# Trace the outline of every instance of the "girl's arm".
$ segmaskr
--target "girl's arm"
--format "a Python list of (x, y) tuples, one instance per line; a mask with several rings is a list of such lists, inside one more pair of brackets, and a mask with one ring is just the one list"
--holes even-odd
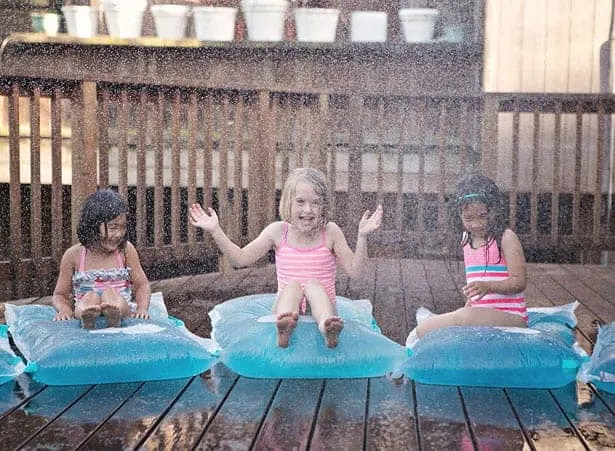
[(133, 244), (127, 241), (125, 248), (126, 264), (127, 267), (131, 268), (131, 277), (137, 310), (133, 313), (134, 318), (147, 319), (150, 317), (148, 310), (151, 294), (151, 289), (149, 281), (141, 265), (139, 256)]
[(333, 239), (333, 248), (339, 264), (350, 277), (355, 277), (359, 272), (368, 257), (367, 244), (367, 235), (375, 231), (380, 227), (383, 213), (381, 205), (378, 205), (374, 213), (370, 216), (369, 211), (364, 212), (359, 224), (356, 248), (354, 254), (348, 245), (346, 239), (341, 230), (336, 224), (330, 223), (329, 231)]
[(242, 248), (235, 244), (230, 239), (224, 232), (220, 226), (217, 214), (212, 208), (208, 208), (207, 212), (198, 204), (193, 204), (190, 209), (190, 221), (192, 225), (201, 228), (210, 234), (223, 254), (227, 257), (235, 267), (242, 267), (247, 266), (255, 262), (266, 254), (275, 244), (275, 236), (281, 236), (281, 222), (276, 222), (271, 224), (262, 231), (259, 236)]
[(68, 320), (74, 318), (74, 314), (71, 300), (72, 296), (72, 275), (74, 271), (75, 253), (74, 251), (75, 247), (70, 247), (63, 255), (61, 260), (58, 278), (52, 299), (52, 304), (57, 312), (53, 319), (54, 321), (63, 320)]
[(526, 262), (523, 249), (518, 237), (511, 229), (506, 229), (503, 234), (502, 239), (501, 250), (507, 263), (509, 275), (507, 279), (501, 281), (483, 282), (472, 282), (463, 287), (463, 291), (466, 296), (474, 300), (478, 300), (488, 293), (511, 294), (517, 294), (523, 292), (526, 288), (527, 284), (526, 275)]

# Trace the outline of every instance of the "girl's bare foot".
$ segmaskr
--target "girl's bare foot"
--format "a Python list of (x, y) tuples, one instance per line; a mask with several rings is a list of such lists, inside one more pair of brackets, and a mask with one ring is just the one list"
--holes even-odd
[(80, 316), (81, 320), (82, 328), (91, 330), (95, 328), (96, 323), (96, 319), (100, 316), (101, 312), (101, 308), (98, 306), (92, 306), (86, 308), (82, 311)]
[(323, 332), (325, 340), (327, 347), (332, 348), (336, 347), (338, 344), (338, 339), (339, 335), (343, 328), (343, 322), (341, 318), (334, 316), (326, 319), (323, 326)]
[(287, 312), (279, 315), (277, 319), (278, 341), (278, 346), (284, 348), (288, 347), (289, 342), (291, 334), (293, 330), (296, 326), (298, 319), (298, 313), (294, 312)]
[(102, 311), (107, 321), (107, 327), (119, 327), (121, 322), (122, 314), (119, 308), (112, 306), (105, 306)]

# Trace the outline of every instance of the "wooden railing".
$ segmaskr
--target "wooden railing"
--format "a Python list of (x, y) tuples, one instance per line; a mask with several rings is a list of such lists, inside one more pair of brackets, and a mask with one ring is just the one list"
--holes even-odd
[[(218, 253), (210, 240), (186, 224), (186, 207), (195, 201), (214, 206), (231, 238), (241, 244), (255, 237), (268, 222), (275, 220), (280, 187), (291, 168), (312, 165), (324, 171), (335, 193), (331, 213), (353, 244), (358, 220), (364, 210), (382, 202), (386, 210), (383, 230), (369, 243), (372, 255), (427, 257), (441, 255), (440, 239), (446, 226), (448, 200), (459, 177), (474, 170), (494, 177), (506, 192), (511, 226), (519, 231), (530, 258), (565, 258), (589, 262), (597, 251), (614, 248), (611, 186), (613, 177), (609, 135), (615, 95), (482, 94), (467, 86), (460, 90), (442, 89), (442, 79), (418, 96), (412, 79), (402, 88), (393, 76), (377, 84), (372, 73), (319, 89), (311, 74), (303, 74), (303, 84), (284, 77), (266, 64), (267, 73), (250, 73), (248, 79), (207, 68), (209, 76), (197, 81), (170, 71), (158, 84), (144, 65), (142, 81), (130, 70), (113, 82), (111, 72), (90, 71), (99, 81), (84, 78), (85, 69), (74, 62), (69, 74), (36, 61), (37, 53), (30, 47), (31, 77), (19, 68), (22, 48), (4, 56), (4, 76), (0, 78), (1, 119), (5, 115), (8, 128), (0, 140), (0, 156), (9, 162), (1, 188), (0, 279), (6, 299), (51, 292), (61, 254), (73, 241), (79, 205), (96, 187), (113, 186), (130, 202), (130, 240), (135, 242), (151, 279), (178, 271), (217, 270)], [(425, 58), (418, 50), (395, 50), (365, 52), (370, 62), (380, 59)], [(432, 49), (430, 59), (467, 52), (444, 47)], [(334, 48), (320, 51), (325, 64), (331, 64)], [(317, 61), (301, 62), (303, 69), (321, 70)], [(284, 46), (273, 51), (273, 61), (278, 53), (290, 52)], [(355, 56), (354, 69), (361, 66), (361, 55)], [(59, 60), (67, 57), (55, 48)], [(307, 53), (299, 58), (319, 58)]]

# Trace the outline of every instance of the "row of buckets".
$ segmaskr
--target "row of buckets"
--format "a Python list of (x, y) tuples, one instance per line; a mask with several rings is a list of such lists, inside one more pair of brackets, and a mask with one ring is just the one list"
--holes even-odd
[[(167, 4), (149, 5), (153, 17), (157, 36), (166, 39), (185, 39), (189, 20), (192, 15), (195, 37), (203, 41), (233, 41), (235, 36), (235, 25), (238, 9), (230, 7), (194, 6)], [(288, 0), (241, 0), (241, 8), (247, 27), (248, 39), (254, 41), (282, 41), (289, 4)], [(102, 0), (101, 5), (109, 35), (121, 38), (136, 38), (141, 36), (143, 16), (148, 6), (148, 0)], [(335, 42), (340, 10), (320, 8), (295, 8), (293, 11), (298, 41), (315, 42)], [(388, 13), (380, 11), (353, 11), (351, 15), (350, 40), (356, 42), (387, 42)], [(406, 42), (430, 42), (433, 38), (438, 9), (400, 9), (399, 14)], [(98, 35), (99, 10), (91, 6), (69, 5), (62, 8), (66, 22), (68, 34), (84, 38)]]

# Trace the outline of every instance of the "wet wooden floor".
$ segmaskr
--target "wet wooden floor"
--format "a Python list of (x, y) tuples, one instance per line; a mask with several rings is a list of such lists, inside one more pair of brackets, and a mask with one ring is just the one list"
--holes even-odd
[[(230, 372), (221, 364), (194, 378), (155, 382), (58, 387), (38, 384), (25, 375), (0, 387), (0, 437), (3, 449), (294, 449), (349, 449), (432, 450), (452, 449), (503, 450), (539, 449), (550, 450), (615, 449), (615, 396), (595, 391), (591, 385), (574, 384), (555, 390), (501, 389), (422, 385), (404, 378), (301, 380), (273, 380), (244, 378)], [(359, 279), (351, 281), (341, 275), (338, 280), (338, 294), (357, 299), (366, 298), (372, 301), (376, 318), (384, 334), (401, 343), (414, 326), (416, 307), (423, 306), (442, 313), (460, 305), (461, 268), (441, 261), (374, 259)], [(615, 271), (614, 267), (542, 264), (530, 264), (527, 296), (529, 307), (560, 305), (578, 300), (578, 339), (582, 346), (591, 351), (596, 324), (615, 321)], [(152, 282), (154, 291), (163, 291), (170, 313), (184, 321), (189, 329), (201, 335), (208, 336), (210, 328), (207, 312), (217, 303), (236, 296), (275, 291), (275, 274), (272, 265), (224, 273), (193, 276)], [(48, 298), (21, 302), (47, 302)]]

